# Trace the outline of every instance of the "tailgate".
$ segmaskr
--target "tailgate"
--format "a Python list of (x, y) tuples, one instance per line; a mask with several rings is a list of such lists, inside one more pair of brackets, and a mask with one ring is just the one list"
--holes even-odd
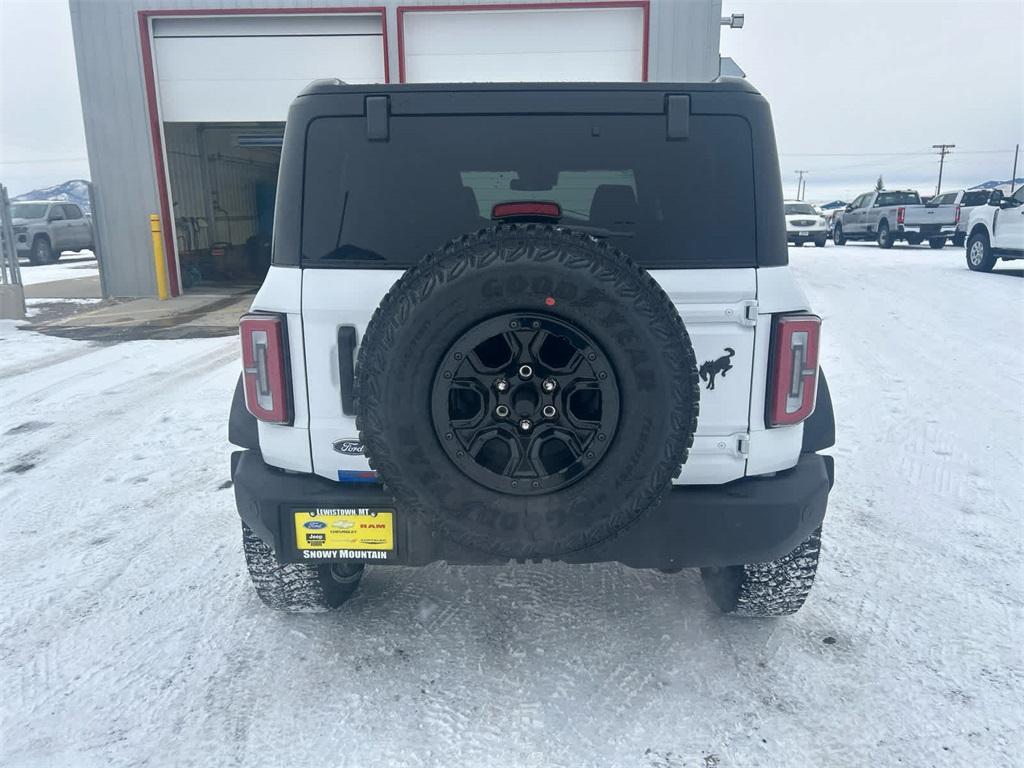
[[(747, 437), (754, 352), (754, 323), (747, 319), (750, 312), (756, 313), (756, 275), (752, 269), (655, 270), (651, 272), (672, 300), (685, 323), (695, 349), (697, 366), (702, 369), (698, 428), (689, 459), (678, 481), (686, 484), (724, 483), (744, 476), (746, 468), (745, 441)], [(359, 444), (354, 416), (342, 411), (342, 376), (338, 353), (349, 354), (347, 350), (339, 350), (339, 327), (353, 327), (357, 345), (379, 301), (401, 274), (400, 270), (340, 270), (305, 270), (302, 282), (302, 317), (310, 417), (309, 433), (314, 473), (334, 480), (359, 478), (354, 474), (370, 470)]]
[(905, 212), (905, 225), (953, 225), (955, 221), (955, 205), (942, 205), (933, 207), (923, 206), (907, 206)]

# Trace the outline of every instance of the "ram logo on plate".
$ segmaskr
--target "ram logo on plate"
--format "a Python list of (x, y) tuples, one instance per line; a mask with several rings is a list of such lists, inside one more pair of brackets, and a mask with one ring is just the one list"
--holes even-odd
[(333, 449), (337, 452), (346, 455), (363, 455), (363, 445), (359, 439), (352, 438), (350, 439), (340, 439), (333, 442)]

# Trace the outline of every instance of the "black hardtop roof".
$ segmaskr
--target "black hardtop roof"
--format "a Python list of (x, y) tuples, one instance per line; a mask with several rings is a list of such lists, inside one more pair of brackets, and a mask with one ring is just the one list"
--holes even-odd
[(593, 93), (598, 92), (613, 93), (618, 92), (641, 93), (741, 93), (760, 95), (759, 91), (748, 81), (741, 78), (723, 77), (711, 82), (693, 83), (650, 82), (632, 82), (597, 83), (581, 82), (535, 83), (434, 83), (412, 84), (348, 84), (338, 79), (321, 79), (311, 82), (299, 93), (298, 97), (328, 95), (381, 95), (407, 93), (469, 94), (502, 92), (521, 93), (580, 92)]

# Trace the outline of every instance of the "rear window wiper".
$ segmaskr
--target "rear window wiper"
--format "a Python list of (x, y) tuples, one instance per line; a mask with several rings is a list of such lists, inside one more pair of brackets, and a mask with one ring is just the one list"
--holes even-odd
[(351, 244), (345, 244), (328, 253), (320, 257), (325, 260), (377, 261), (382, 261), (386, 260), (384, 256), (372, 250)]
[(607, 228), (585, 225), (560, 223), (553, 225), (557, 228), (560, 228), (589, 235), (595, 238), (631, 238), (635, 237), (635, 232), (629, 231), (612, 230)]

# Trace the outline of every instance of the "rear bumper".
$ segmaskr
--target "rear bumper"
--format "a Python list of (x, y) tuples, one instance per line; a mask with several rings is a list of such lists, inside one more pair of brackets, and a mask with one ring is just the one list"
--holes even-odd
[(911, 234), (918, 234), (924, 237), (951, 236), (956, 232), (956, 224), (942, 225), (912, 225), (899, 225), (897, 231), (902, 233)]
[[(743, 564), (773, 560), (791, 551), (822, 523), (834, 477), (832, 457), (804, 453), (796, 467), (771, 477), (742, 479), (722, 486), (676, 486), (665, 495), (661, 503), (620, 534), (601, 544), (557, 558), (567, 563), (620, 562), (633, 567), (666, 569)], [(271, 546), (281, 562), (303, 562), (303, 557), (296, 547), (292, 512), (297, 509), (338, 508), (382, 508), (395, 510), (395, 552), (386, 559), (386, 564), (422, 566), (439, 560), (457, 564), (498, 564), (508, 559), (471, 549), (449, 540), (419, 516), (404, 514), (379, 484), (339, 484), (314, 475), (290, 474), (267, 466), (256, 451), (240, 451), (232, 454), (232, 475), (239, 516), (261, 539)]]

